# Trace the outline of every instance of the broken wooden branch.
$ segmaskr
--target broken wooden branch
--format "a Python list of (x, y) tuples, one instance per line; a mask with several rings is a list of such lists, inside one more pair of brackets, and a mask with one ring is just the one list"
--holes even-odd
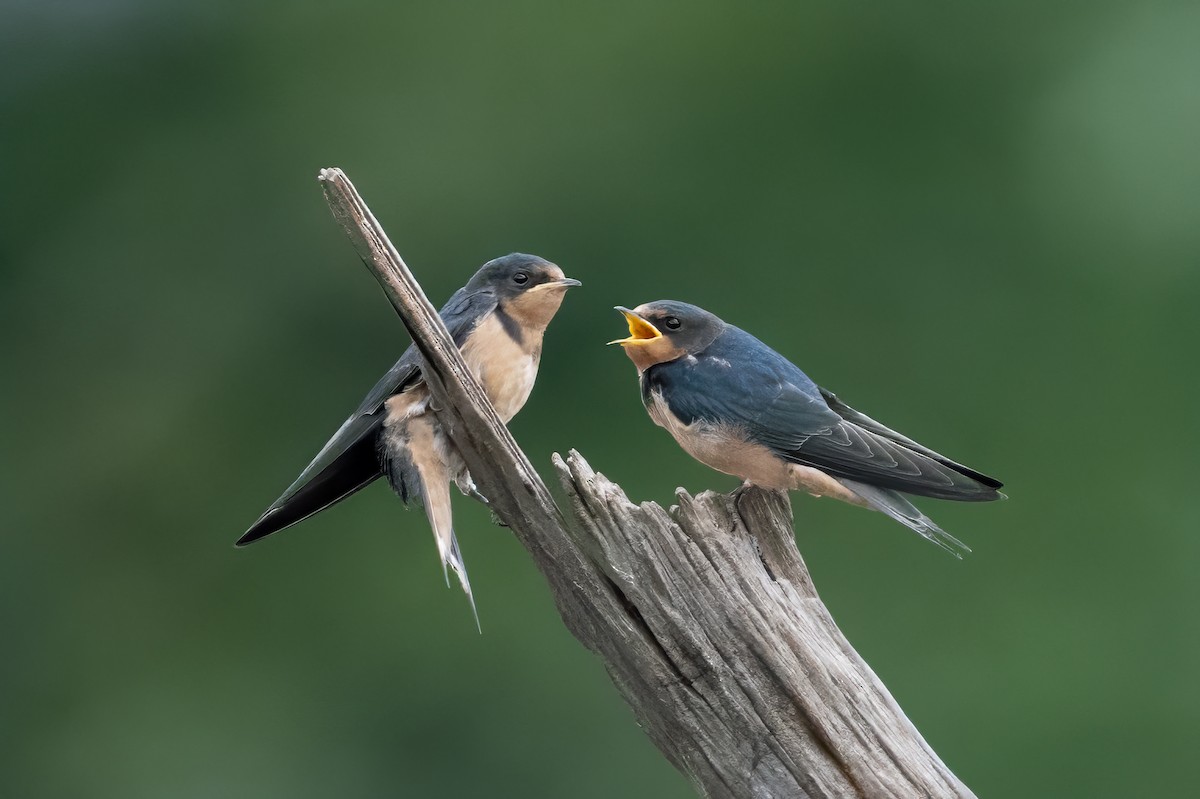
[(500, 419), (460, 356), (436, 311), (343, 171), (326, 168), (320, 176), (329, 205), (384, 290), (426, 361), (425, 375), (446, 428), (496, 515), (514, 532), (548, 582), (559, 613), (572, 634), (603, 661), (612, 680), (660, 751), (707, 797), (973, 797), (919, 735), (877, 677), (843, 637), (820, 600), (794, 542), (789, 500), (783, 493), (748, 488), (727, 496), (706, 492), (694, 498), (681, 490), (671, 512), (650, 501), (637, 506), (574, 451), (553, 464), (571, 505), (571, 524)]

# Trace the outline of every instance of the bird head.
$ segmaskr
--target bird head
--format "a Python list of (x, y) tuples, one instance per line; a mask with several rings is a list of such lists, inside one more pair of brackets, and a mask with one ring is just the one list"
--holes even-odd
[(578, 280), (567, 278), (560, 267), (535, 255), (514, 253), (489, 261), (477, 272), (468, 285), (468, 289), (488, 289), (494, 293), (501, 308), (525, 327), (544, 328), (558, 310), (568, 288), (582, 285)]
[(726, 326), (720, 318), (696, 306), (677, 301), (661, 300), (641, 305), (633, 310), (617, 305), (616, 310), (624, 314), (631, 336), (608, 343), (621, 345), (640, 372), (654, 365), (701, 353), (719, 336)]

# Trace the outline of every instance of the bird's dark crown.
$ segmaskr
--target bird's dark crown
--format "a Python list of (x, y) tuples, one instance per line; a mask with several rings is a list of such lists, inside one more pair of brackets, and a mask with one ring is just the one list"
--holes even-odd
[(677, 347), (690, 354), (696, 354), (708, 346), (727, 326), (719, 317), (695, 305), (675, 300), (660, 300), (641, 305), (634, 309), (635, 314), (651, 324)]
[[(560, 307), (567, 289), (581, 285), (579, 281), (565, 277), (560, 267), (537, 256), (519, 253), (514, 253), (485, 263), (466, 285), (467, 293), (487, 292), (495, 298), (496, 311), (502, 318), (510, 335), (516, 340), (526, 342), (540, 341), (541, 334)], [(533, 338), (526, 337), (522, 330), (537, 333)]]
[(466, 288), (476, 290), (489, 289), (495, 292), (501, 300), (512, 298), (536, 287), (564, 280), (564, 273), (558, 266), (538, 256), (521, 253), (513, 253), (485, 263), (472, 278)]

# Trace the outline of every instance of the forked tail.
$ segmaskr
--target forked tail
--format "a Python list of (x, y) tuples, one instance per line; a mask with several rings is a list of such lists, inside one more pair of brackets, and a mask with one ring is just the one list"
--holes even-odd
[(883, 513), (924, 537), (957, 558), (962, 559), (963, 555), (971, 551), (967, 545), (945, 531), (898, 492), (846, 479), (837, 480), (863, 499), (869, 507)]
[(466, 568), (456, 536), (453, 529), (450, 492), (448, 480), (443, 475), (442, 479), (431, 480), (422, 479), (422, 497), (427, 516), (434, 533), (447, 584), (449, 586), (447, 567), (455, 572), (462, 588), (469, 600), (476, 623), (481, 632), (478, 615)]

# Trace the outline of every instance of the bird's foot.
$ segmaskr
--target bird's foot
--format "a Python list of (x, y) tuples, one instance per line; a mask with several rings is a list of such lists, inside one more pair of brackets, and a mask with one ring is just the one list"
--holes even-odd
[(729, 493), (731, 497), (735, 502), (739, 500), (745, 492), (754, 487), (752, 483), (748, 480), (745, 480), (742, 484)]
[(486, 505), (490, 505), (488, 498), (482, 494), (468, 473), (464, 471), (463, 473), (455, 478), (455, 483), (462, 494), (478, 501)]
[(747, 492), (755, 487), (748, 479), (729, 494), (735, 508), (740, 512), (740, 505), (743, 498)]
[[(454, 482), (462, 494), (478, 501), (486, 506), (491, 507), (491, 503), (487, 497), (481, 493), (468, 472), (464, 470), (459, 475), (455, 477)], [(491, 520), (493, 524), (503, 527), (509, 527), (499, 517), (493, 509), (491, 512)]]

